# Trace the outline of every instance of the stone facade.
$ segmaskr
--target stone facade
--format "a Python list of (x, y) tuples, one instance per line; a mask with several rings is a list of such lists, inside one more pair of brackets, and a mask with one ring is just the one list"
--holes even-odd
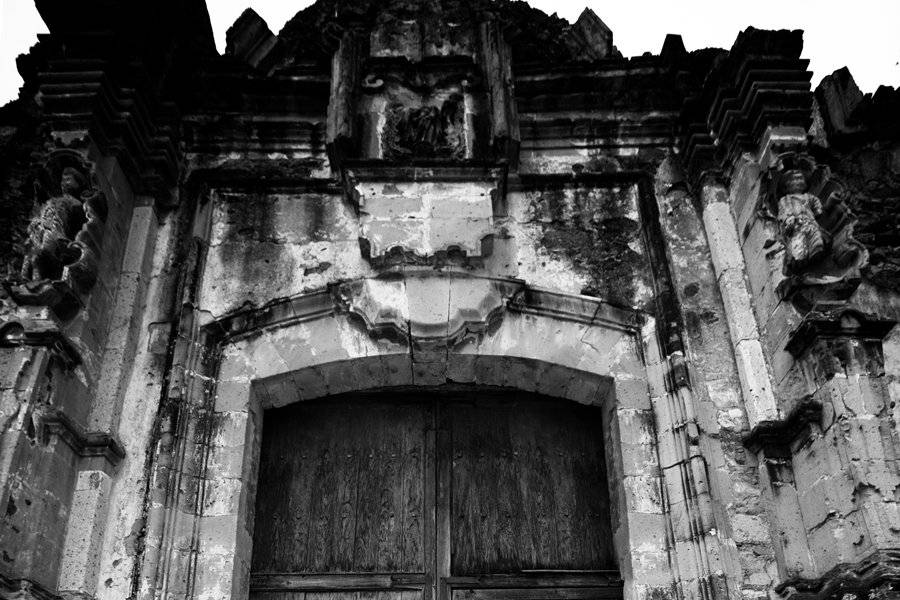
[(623, 59), (607, 26), (588, 9), (573, 25), (510, 0), (317, 1), (276, 34), (250, 9), (228, 30), (226, 54), (217, 55), (203, 0), (60, 3), (36, 2), (50, 30), (17, 64), (25, 80), (19, 99), (0, 109), (0, 254), (0, 599), (213, 599), (247, 598), (262, 414), (267, 409), (356, 390), (464, 385), (515, 388), (601, 407), (617, 574), (609, 593), (633, 600), (789, 597), (824, 599), (894, 598), (900, 587), (900, 203), (900, 92), (886, 87), (864, 96), (843, 69), (812, 90), (800, 32), (746, 29), (729, 49), (686, 52), (679, 36), (667, 36), (659, 53)]

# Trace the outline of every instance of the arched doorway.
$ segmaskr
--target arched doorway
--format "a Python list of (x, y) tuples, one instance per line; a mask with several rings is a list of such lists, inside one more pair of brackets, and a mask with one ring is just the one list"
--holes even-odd
[(613, 548), (609, 494), (599, 408), (511, 389), (469, 386), (444, 386), (440, 388), (408, 388), (349, 394), (267, 410), (264, 417), (251, 562), (251, 598), (259, 600), (366, 600), (461, 599), (484, 600), (556, 598), (614, 598), (623, 595)]
[[(187, 572), (191, 596), (199, 600), (246, 599), (258, 572), (252, 568), (254, 524), (257, 488), (264, 416), (270, 410), (370, 390), (407, 387), (430, 395), (436, 386), (465, 386), (522, 390), (600, 409), (616, 564), (623, 581), (622, 595), (628, 600), (668, 593), (674, 581), (670, 562), (662, 475), (659, 469), (652, 399), (666, 393), (656, 339), (655, 320), (593, 299), (530, 289), (500, 303), (483, 302), (475, 284), (466, 277), (450, 280), (447, 311), (435, 317), (433, 309), (444, 305), (425, 298), (423, 281), (407, 286), (404, 280), (352, 282), (345, 288), (296, 297), (203, 326), (216, 347), (198, 355), (197, 369), (209, 375), (204, 385), (186, 391), (205, 410), (192, 420), (180, 465), (200, 464), (204, 488), (199, 514), (167, 510), (168, 527), (191, 527), (195, 545), (186, 551), (171, 546), (164, 570)], [(470, 592), (475, 596), (507, 595), (519, 586)], [(566, 596), (546, 586), (524, 600)], [(390, 312), (403, 289), (408, 313)], [(316, 600), (322, 586), (304, 593), (304, 600)], [(455, 315), (440, 328), (433, 321), (449, 314)], [(161, 584), (170, 590), (180, 589), (168, 579)], [(442, 336), (423, 336), (429, 331), (443, 331)], [(287, 599), (296, 600), (299, 594), (288, 590)], [(470, 594), (461, 586), (452, 595)], [(496, 291), (497, 281), (484, 284)], [(264, 588), (253, 585), (257, 597)]]

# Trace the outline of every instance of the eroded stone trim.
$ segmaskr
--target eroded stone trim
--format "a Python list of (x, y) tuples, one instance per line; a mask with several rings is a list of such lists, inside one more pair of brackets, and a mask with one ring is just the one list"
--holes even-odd
[(759, 422), (744, 439), (744, 444), (751, 452), (756, 453), (762, 452), (766, 458), (773, 457), (781, 458), (790, 455), (789, 448), (801, 438), (810, 435), (813, 431), (811, 426), (820, 424), (822, 417), (822, 405), (810, 396), (801, 401), (785, 419)]

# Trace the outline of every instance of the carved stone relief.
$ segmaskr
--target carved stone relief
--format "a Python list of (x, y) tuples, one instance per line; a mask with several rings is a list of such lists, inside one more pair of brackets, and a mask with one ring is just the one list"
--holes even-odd
[(62, 319), (73, 317), (80, 305), (80, 297), (89, 292), (96, 282), (99, 256), (101, 250), (104, 225), (107, 215), (106, 199), (93, 182), (91, 168), (77, 152), (65, 150), (53, 152), (44, 165), (35, 183), (35, 213), (28, 226), (21, 271), (4, 282), (12, 298), (19, 304), (49, 306)]
[(455, 161), (476, 158), (476, 141), (485, 136), (483, 132), (479, 132), (483, 94), (477, 88), (480, 77), (470, 70), (462, 70), (449, 76), (437, 77), (426, 69), (409, 71), (371, 72), (362, 82), (364, 93), (359, 110), (363, 124), (363, 158), (376, 158), (394, 161), (414, 159)]
[(464, 119), (463, 98), (461, 94), (453, 93), (438, 106), (431, 104), (415, 107), (410, 107), (397, 103), (390, 107), (387, 114), (383, 140), (385, 156), (392, 159), (408, 158), (441, 158), (460, 159), (465, 158)]

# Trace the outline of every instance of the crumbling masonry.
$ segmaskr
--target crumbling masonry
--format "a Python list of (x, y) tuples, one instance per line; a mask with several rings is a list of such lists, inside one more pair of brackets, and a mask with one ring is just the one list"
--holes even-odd
[[(900, 597), (900, 92), (888, 87), (863, 95), (844, 68), (812, 90), (800, 31), (744, 30), (730, 48), (686, 52), (679, 35), (667, 36), (659, 54), (622, 58), (606, 25), (588, 9), (573, 25), (512, 0), (318, 0), (276, 34), (250, 9), (229, 29), (225, 55), (217, 55), (204, 0), (36, 2), (49, 31), (17, 64), (25, 82), (18, 99), (0, 110), (0, 599), (30, 599), (464, 600), (625, 598), (631, 600), (783, 598), (859, 600)], [(591, 476), (568, 477), (561, 466), (575, 464)], [(311, 456), (334, 461), (312, 474)], [(322, 516), (306, 525), (299, 505)]]

